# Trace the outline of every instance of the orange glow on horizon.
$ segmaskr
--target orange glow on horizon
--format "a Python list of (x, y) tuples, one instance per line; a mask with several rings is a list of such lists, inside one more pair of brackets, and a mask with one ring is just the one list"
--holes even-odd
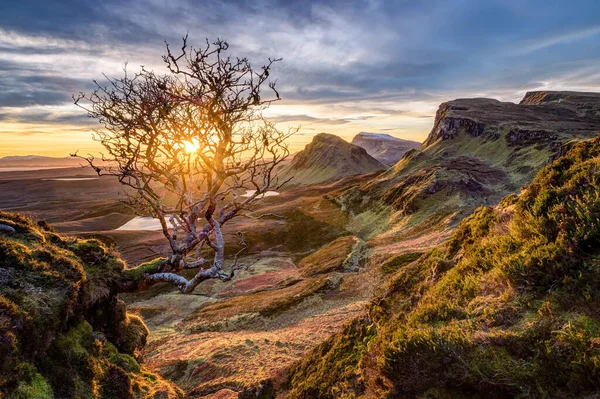
[[(104, 149), (101, 144), (92, 139), (92, 129), (72, 124), (42, 123), (30, 123), (6, 121), (0, 124), (0, 157), (15, 155), (39, 155), (55, 157), (65, 157), (76, 151), (81, 155), (91, 154), (97, 157)], [(332, 125), (320, 123), (310, 123), (299, 121), (286, 122), (278, 122), (276, 127), (283, 131), (300, 126), (299, 132), (291, 137), (288, 142), (289, 148), (292, 153), (302, 150), (304, 146), (311, 142), (314, 135), (323, 132), (338, 135), (348, 142), (361, 131), (379, 132), (383, 130), (378, 126), (365, 123), (352, 123), (337, 125)], [(417, 123), (390, 133), (394, 136), (421, 141), (425, 138), (431, 127), (432, 119), (420, 119)], [(182, 142), (185, 152), (191, 154), (196, 153), (201, 149), (196, 140)]]

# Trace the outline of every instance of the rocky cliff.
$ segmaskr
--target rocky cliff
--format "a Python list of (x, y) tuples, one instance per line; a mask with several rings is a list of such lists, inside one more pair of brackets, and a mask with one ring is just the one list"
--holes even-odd
[(600, 106), (600, 98), (598, 93), (590, 92), (553, 91), (536, 91), (532, 92), (527, 92), (523, 99), (521, 100), (520, 105), (538, 105), (547, 103), (561, 104), (561, 106), (581, 111), (583, 114), (587, 114), (589, 110), (594, 110), (596, 115)]
[(421, 143), (414, 141), (401, 139), (385, 134), (361, 132), (354, 137), (351, 143), (365, 149), (367, 153), (382, 163), (388, 166), (391, 166), (399, 161), (406, 152), (412, 149), (416, 149), (420, 147)]
[(309, 185), (338, 180), (347, 176), (369, 173), (380, 170), (385, 170), (387, 167), (368, 154), (364, 148), (349, 143), (337, 136), (324, 133), (315, 136), (305, 149), (297, 153), (289, 164), (282, 168), (279, 174), (279, 181), (290, 179), (289, 185)]
[(600, 95), (592, 93), (554, 92), (533, 92), (526, 95), (519, 105), (490, 99), (461, 99), (441, 104), (437, 112), (433, 129), (424, 143), (425, 148), (439, 141), (456, 138), (460, 131), (474, 138), (485, 134), (486, 138), (497, 140), (502, 136), (509, 144), (518, 145), (528, 140), (538, 143), (544, 141), (555, 141), (560, 138), (569, 138), (573, 137), (588, 138), (597, 131), (600, 118)]
[(460, 99), (441, 104), (437, 112), (433, 128), (420, 149), (407, 152), (404, 158), (385, 173), (359, 188), (350, 189), (342, 198), (355, 215), (368, 210), (377, 199), (391, 208), (392, 224), (401, 222), (404, 231), (423, 222), (442, 229), (454, 226), (479, 205), (494, 205), (505, 195), (515, 192), (531, 181), (539, 169), (562, 154), (577, 141), (594, 137), (600, 132), (600, 94), (586, 93), (529, 93), (520, 104), (508, 103), (490, 99)]

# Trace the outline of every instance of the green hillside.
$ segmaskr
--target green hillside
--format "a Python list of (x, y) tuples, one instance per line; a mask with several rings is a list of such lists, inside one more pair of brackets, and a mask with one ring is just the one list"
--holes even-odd
[(0, 397), (11, 398), (171, 398), (182, 397), (179, 390), (139, 364), (139, 353), (145, 344), (148, 331), (141, 318), (127, 313), (124, 303), (116, 298), (124, 263), (100, 242), (60, 236), (44, 223), (37, 224), (30, 219), (10, 213), (0, 212), (0, 223), (14, 228), (15, 232), (0, 232)]
[(290, 369), (286, 381), (279, 389), (289, 398), (396, 398), (427, 398), (592, 397), (600, 388), (600, 230), (600, 137), (577, 145), (564, 156), (541, 170), (532, 183), (519, 194), (506, 197), (495, 207), (481, 207), (461, 223), (448, 242), (396, 271), (369, 306), (364, 316), (347, 325), (343, 332), (333, 336)]

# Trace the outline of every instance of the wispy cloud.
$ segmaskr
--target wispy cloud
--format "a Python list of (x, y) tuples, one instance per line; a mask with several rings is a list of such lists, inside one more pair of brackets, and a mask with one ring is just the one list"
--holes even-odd
[(517, 55), (525, 55), (554, 46), (562, 44), (567, 44), (595, 36), (600, 35), (600, 25), (583, 29), (579, 29), (569, 32), (549, 32), (548, 36), (532, 39), (519, 44), (515, 49), (514, 54)]
[(160, 71), (165, 39), (175, 46), (187, 31), (192, 42), (199, 43), (206, 37), (228, 39), (235, 55), (247, 56), (259, 66), (268, 57), (284, 57), (274, 70), (284, 101), (269, 115), (285, 126), (301, 124), (306, 131), (329, 131), (342, 135), (351, 135), (359, 131), (387, 131), (414, 139), (423, 139), (430, 127), (438, 103), (460, 97), (491, 96), (515, 102), (526, 90), (550, 88), (600, 90), (600, 74), (596, 71), (600, 58), (600, 27), (597, 20), (600, 10), (597, 0), (548, 1), (494, 0), (426, 0), (417, 2), (405, 0), (238, 0), (203, 2), (180, 0), (167, 3), (157, 0), (107, 1), (97, 2), (31, 0), (25, 3), (7, 3), (0, 14), (0, 120), (26, 126), (49, 126), (38, 130), (50, 135), (51, 126), (73, 126), (72, 132), (89, 132), (89, 121), (72, 106), (70, 94), (91, 90), (91, 81), (103, 73), (120, 76), (125, 60), (134, 70), (141, 64)]

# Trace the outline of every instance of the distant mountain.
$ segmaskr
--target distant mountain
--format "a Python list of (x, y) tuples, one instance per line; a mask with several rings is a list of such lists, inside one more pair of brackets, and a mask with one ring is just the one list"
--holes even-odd
[(78, 166), (82, 164), (82, 160), (71, 157), (53, 157), (33, 155), (27, 155), (25, 156), (6, 156), (0, 159), (0, 167), (65, 167)]
[(351, 143), (365, 149), (367, 153), (385, 165), (391, 166), (398, 162), (406, 152), (412, 149), (417, 149), (422, 145), (419, 142), (397, 138), (387, 134), (361, 132), (354, 137)]
[(375, 207), (388, 206), (389, 224), (385, 232), (387, 239), (392, 240), (399, 234), (409, 234), (411, 228), (418, 230), (423, 226), (444, 230), (455, 225), (480, 205), (496, 205), (503, 196), (516, 192), (531, 181), (540, 168), (563, 154), (577, 141), (596, 137), (600, 132), (600, 93), (536, 92), (527, 94), (521, 104), (517, 104), (482, 98), (455, 100), (441, 104), (437, 113), (432, 131), (419, 150), (410, 150), (396, 165), (371, 181), (350, 189), (340, 198), (354, 215), (372, 211)]
[(289, 164), (285, 165), (279, 173), (279, 180), (283, 181), (292, 178), (289, 185), (312, 185), (336, 180), (348, 176), (373, 172), (379, 170), (386, 170), (387, 166), (370, 156), (364, 148), (349, 143), (337, 136), (330, 134), (322, 133), (315, 136), (305, 149), (297, 153)]

